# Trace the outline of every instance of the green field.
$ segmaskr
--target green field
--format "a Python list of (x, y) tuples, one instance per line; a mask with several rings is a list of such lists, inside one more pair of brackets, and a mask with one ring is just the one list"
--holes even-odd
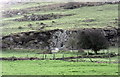
[[(44, 55), (42, 53), (46, 50), (34, 49), (13, 49), (11, 50), (4, 50), (2, 51), (2, 55), (0, 55), (0, 57), (13, 57), (11, 56), (18, 57), (41, 57)], [(66, 51), (61, 52), (63, 51), (58, 51), (60, 52), (54, 54), (56, 54), (56, 57), (62, 57), (63, 53), (65, 57), (76, 56), (76, 54), (82, 55), (81, 54), (81, 53)], [(113, 53), (118, 53), (118, 48), (116, 47), (111, 47), (107, 50), (109, 50), (109, 52), (106, 50), (101, 50), (97, 52), (99, 53), (110, 53), (108, 52)], [(53, 56), (53, 54), (47, 54), (48, 58)], [(88, 51), (88, 50), (84, 50), (84, 53), (87, 53)], [(90, 51), (88, 52), (95, 53), (93, 51), (89, 50)]]
[[(32, 13), (37, 14), (52, 14), (50, 13), (59, 14), (75, 14), (72, 16), (68, 16), (62, 17), (58, 19), (47, 20), (35, 21), (23, 21), (19, 22), (17, 21), (13, 21), (13, 19), (15, 19), (23, 17), (23, 15), (18, 15), (11, 17), (7, 17), (9, 18), (4, 17), (0, 18), (2, 22), (0, 22), (1, 25), (2, 23), (2, 26), (0, 26), (0, 31), (2, 28), (2, 32), (3, 36), (15, 33), (31, 31), (34, 31), (26, 25), (31, 24), (32, 24), (35, 29), (39, 28), (39, 26), (35, 23), (44, 23), (49, 26), (51, 26), (52, 27), (47, 27), (43, 30), (63, 29), (71, 29), (90, 28), (103, 28), (109, 26), (115, 27), (117, 28), (118, 27), (116, 22), (115, 20), (118, 16), (118, 4), (105, 4), (105, 5), (89, 7), (84, 7), (73, 9), (57, 9), (49, 10), (49, 9), (45, 11), (44, 10), (38, 11), (31, 11), (29, 12), (31, 13), (26, 15), (31, 15)], [(73, 59), (74, 61), (78, 60), (78, 62), (74, 62), (59, 60), (48, 60), (49, 58), (53, 58), (53, 56), (54, 54), (45, 54), (47, 55), (47, 59), (45, 60), (32, 60), (18, 61), (20, 60), (15, 61), (0, 61), (1, 62), (2, 62), (2, 75), (118, 75), (119, 71), (118, 70), (118, 63), (102, 63), (90, 62), (90, 60), (89, 58), (85, 58)], [(42, 54), (43, 50), (35, 49), (13, 49), (9, 50), (3, 50), (1, 53), (0, 58), (3, 57), (18, 57), (16, 58), (25, 57), (34, 57), (43, 58), (44, 54)], [(55, 4), (57, 3), (48, 2), (42, 3), (44, 2), (40, 3), (22, 3), (15, 5), (8, 6), (9, 8), (4, 9), (7, 10), (11, 10), (9, 9), (16, 10), (25, 9), (34, 7), (39, 6), (43, 6), (48, 5)], [(55, 58), (62, 58), (64, 54), (64, 57), (68, 57), (77, 56), (78, 53), (74, 53), (69, 51), (66, 51), (62, 52), (55, 53)], [(117, 57), (107, 58), (90, 58), (94, 61), (95, 61), (118, 62), (118, 56), (115, 56)], [(108, 49), (110, 53), (118, 53), (118, 48), (112, 47)], [(84, 22), (82, 21), (86, 20), (88, 19), (92, 19), (96, 21), (88, 22)], [(98, 52), (101, 53), (108, 53), (108, 51), (106, 50), (102, 50)], [(93, 53), (95, 53), (90, 50), (89, 50), (89, 52)], [(87, 54), (88, 50), (85, 50), (85, 54), (86, 52)], [(56, 21), (55, 22), (53, 25), (52, 21)], [(80, 62), (84, 60), (87, 62)], [(17, 28), (19, 27), (22, 27), (22, 29)], [(78, 54), (81, 55), (81, 53)]]
[[(89, 58), (85, 58), (73, 59), (74, 61), (78, 60), (78, 62), (69, 62), (69, 59), (68, 61), (52, 60), (48, 60), (49, 58), (53, 58), (53, 54), (45, 54), (47, 55), (47, 59), (45, 60), (35, 60), (19, 61), (2, 61), (2, 74), (5, 75), (118, 75), (118, 63), (102, 63), (90, 62), (90, 60)], [(26, 58), (27, 57), (34, 57), (43, 58), (43, 54), (36, 54), (38, 53), (38, 50), (27, 50), (23, 49), (25, 50), (5, 50), (3, 51), (1, 56), (4, 57), (22, 57)], [(109, 60), (109, 58), (90, 58), (94, 61), (107, 62), (109, 62)], [(64, 56), (66, 57), (77, 56), (76, 53), (67, 53), (66, 54), (67, 50), (64, 55)], [(112, 57), (110, 60), (111, 62), (115, 62), (118, 61), (118, 57)], [(56, 58), (61, 58), (63, 55), (62, 53), (56, 53)], [(117, 54), (117, 48), (110, 48), (111, 53), (112, 52), (116, 52)], [(84, 60), (87, 62), (80, 62)], [(42, 51), (40, 50), (39, 50), (40, 53)], [(99, 52), (103, 52), (102, 50)]]
[(20, 3), (16, 5), (12, 5), (8, 8), (14, 10), (18, 9), (16, 10), (22, 9), (34, 7), (46, 5), (52, 4), (56, 4), (52, 2), (39, 3), (35, 2), (29, 2), (27, 3)]
[[(38, 28), (37, 24), (36, 26), (36, 22), (42, 23), (40, 22), (42, 22), (48, 25), (49, 26), (53, 26), (51, 27), (46, 27), (45, 30), (58, 29), (58, 28), (61, 29), (68, 29), (85, 28), (101, 28), (109, 26), (116, 27), (117, 27), (117, 23), (114, 23), (116, 18), (118, 17), (118, 4), (114, 4), (110, 5), (111, 4), (105, 4), (105, 5), (89, 7), (84, 7), (70, 10), (62, 9), (56, 10), (58, 9), (53, 10), (43, 11), (35, 11), (30, 14), (34, 14), (32, 13), (37, 14), (52, 14), (50, 13), (59, 14), (75, 14), (72, 16), (68, 16), (57, 19), (49, 20), (33, 21), (22, 21), (24, 22), (11, 21), (14, 19), (23, 17), (21, 16), (23, 15), (18, 15), (13, 17), (5, 18), (4, 17), (0, 20), (3, 20), (2, 24), (6, 24), (4, 26), (0, 27), (0, 28), (4, 29), (3, 30), (2, 34), (5, 35), (7, 35), (13, 33), (23, 32), (27, 31), (31, 31), (32, 30), (28, 27), (26, 26), (29, 24), (33, 24), (34, 29), (35, 28)], [(83, 20), (87, 20), (88, 19), (92, 19), (96, 20), (92, 22), (83, 22)], [(23, 27), (23, 29), (18, 29), (19, 26)], [(52, 21), (54, 21), (57, 23), (52, 24)], [(24, 4), (24, 6), (26, 6), (29, 4)], [(18, 5), (13, 5), (16, 7), (17, 9), (17, 6)], [(33, 5), (34, 7), (35, 3), (33, 3)], [(41, 5), (39, 3), (39, 6), (43, 6)], [(36, 5), (37, 7), (38, 5), (38, 4)], [(10, 7), (13, 8), (13, 7), (14, 6)], [(32, 3), (30, 3), (31, 4), (32, 6)], [(47, 3), (50, 4), (52, 3)], [(18, 7), (19, 8), (20, 8), (22, 7)], [(46, 2), (45, 4), (47, 4)]]
[(2, 74), (5, 75), (118, 75), (118, 64), (108, 64), (102, 63), (98, 64), (100, 63), (83, 62), (72, 62), (58, 61), (44, 60), (40, 61), (34, 60), (32, 61), (2, 61), (4, 69), (3, 67), (2, 71), (3, 69)]

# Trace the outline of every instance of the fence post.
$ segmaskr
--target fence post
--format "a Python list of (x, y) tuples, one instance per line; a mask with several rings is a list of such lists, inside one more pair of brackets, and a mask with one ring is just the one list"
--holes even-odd
[(27, 53), (26, 58), (28, 58), (28, 54)]
[(46, 60), (47, 56), (45, 53), (45, 58)]
[(43, 55), (43, 61), (44, 59), (44, 53)]
[(77, 53), (77, 63), (78, 61), (78, 51)]
[(62, 58), (64, 61), (64, 54), (63, 52)]
[(53, 61), (55, 58), (55, 53), (53, 53)]
[(109, 61), (110, 64), (111, 62), (111, 57), (109, 49), (106, 51), (108, 51)]

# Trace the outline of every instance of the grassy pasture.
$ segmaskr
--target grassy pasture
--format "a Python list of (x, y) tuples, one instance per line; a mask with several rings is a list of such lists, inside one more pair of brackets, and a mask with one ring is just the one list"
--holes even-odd
[[(13, 57), (11, 56), (20, 57), (24, 57), (28, 56), (29, 57), (42, 57), (43, 56), (42, 52), (46, 50), (34, 49), (15, 49), (13, 50), (4, 50), (2, 51), (2, 55), (0, 57)], [(77, 52), (76, 54), (76, 52), (65, 51), (56, 53), (55, 52), (56, 56), (57, 57), (62, 57), (62, 56), (64, 52), (65, 57), (76, 56)], [(114, 53), (112, 52), (118, 53), (118, 48), (114, 47), (113, 47), (109, 48), (109, 50), (110, 54), (111, 52)], [(98, 53), (106, 53), (109, 51), (105, 50), (102, 50), (98, 51)], [(49, 57), (48, 58), (53, 56), (53, 54), (45, 54)], [(88, 51), (88, 50), (84, 50), (86, 54)], [(89, 52), (94, 53), (93, 51), (89, 50)], [(77, 54), (81, 55), (81, 53), (79, 53)], [(42, 54), (39, 54), (40, 53)]]
[[(2, 62), (2, 75), (118, 75), (118, 64), (116, 63), (104, 63), (88, 62), (79, 62), (79, 61), (83, 60), (90, 61), (90, 59), (88, 58), (80, 58), (79, 57), (78, 62), (70, 62), (66, 61), (54, 60), (34, 60), (20, 61), (0, 61), (1, 62)], [(18, 49), (14, 50), (4, 50), (2, 51), (2, 55), (0, 57), (13, 57), (11, 56), (20, 57), (39, 57), (39, 58), (43, 57), (43, 54), (37, 54), (38, 52), (42, 52), (42, 50), (36, 50), (30, 49), (32, 50), (24, 49)], [(94, 61), (105, 61), (109, 62), (109, 58), (90, 58)], [(68, 51), (64, 51), (65, 55), (65, 57), (76, 56), (76, 54)], [(109, 48), (109, 51), (112, 52), (118, 53), (118, 48), (111, 48), (113, 47)], [(62, 55), (62, 51), (61, 53), (56, 53), (56, 58), (61, 58), (63, 54)], [(118, 61), (118, 57), (113, 57), (112, 56), (111, 61)], [(53, 54), (46, 54), (48, 59), (53, 57)], [(104, 52), (106, 51), (101, 50), (100, 53)], [(92, 51), (89, 50), (91, 53)], [(87, 51), (87, 50), (85, 51), (86, 53)], [(74, 60), (76, 60), (75, 58)]]
[[(13, 21), (12, 20), (17, 18), (21, 18), (22, 16), (20, 15), (8, 18), (0, 18), (2, 22), (0, 22), (0, 24), (3, 24), (3, 26), (0, 26), (0, 30), (1, 28), (3, 32), (1, 33), (4, 35), (9, 35), (7, 34), (22, 32), (31, 31), (31, 29), (26, 26), (29, 24), (33, 24), (34, 29), (35, 28), (39, 27), (36, 24), (36, 22), (42, 23), (41, 22), (53, 27), (46, 27), (45, 30), (60, 29), (64, 29), (91, 28), (102, 28), (108, 26), (117, 27), (117, 23), (114, 23), (116, 18), (118, 17), (118, 5), (116, 4), (111, 4), (113, 5), (107, 4), (106, 5), (91, 7), (84, 7), (70, 10), (62, 9), (59, 10), (55, 9), (56, 10), (40, 11), (34, 12), (34, 14), (49, 14), (53, 13), (58, 14), (76, 14), (72, 16), (63, 17), (59, 19), (48, 20), (40, 21), (25, 21), (21, 22)], [(118, 75), (118, 64), (116, 63), (110, 63), (112, 64), (107, 63), (103, 63), (87, 62), (72, 62), (56, 60), (26, 60), (28, 61), (0, 61), (1, 62), (2, 62), (2, 75)], [(42, 50), (22, 49), (23, 50), (17, 49), (15, 50), (3, 50), (1, 53), (0, 57), (13, 57), (11, 56), (20, 57), (39, 57), (39, 58), (43, 57), (43, 54), (36, 54), (43, 51)], [(26, 3), (20, 3), (22, 4), (15, 5), (11, 5), (11, 7), (7, 9), (22, 9), (51, 4), (55, 4), (53, 3), (30, 3), (24, 4)], [(70, 51), (65, 51), (64, 54), (65, 57), (77, 56), (76, 53), (68, 52)], [(109, 62), (109, 59), (107, 58), (97, 58), (93, 59), (92, 57), (92, 60), (102, 61), (106, 61)], [(109, 51), (112, 52), (118, 53), (118, 48), (110, 48)], [(63, 55), (63, 53), (56, 53), (56, 58), (61, 58)], [(92, 22), (83, 22), (83, 20), (87, 20), (88, 19), (92, 19), (96, 20)], [(112, 60), (110, 61), (118, 61), (118, 57), (114, 57), (110, 59)], [(48, 59), (53, 57), (53, 54), (46, 54)], [(90, 59), (86, 58), (82, 59), (79, 59), (79, 61), (83, 60), (90, 61)], [(18, 29), (19, 26), (23, 27), (23, 29)], [(104, 52), (108, 52), (105, 50), (106, 51), (101, 50), (100, 53)], [(52, 21), (54, 21), (57, 23), (52, 24)], [(84, 51), (87, 52), (87, 50)], [(88, 51), (91, 52), (93, 51)]]
[(10, 9), (14, 10), (15, 9), (19, 9), (17, 10), (22, 9), (34, 7), (46, 5), (55, 4), (51, 2), (45, 2), (41, 3), (37, 2), (32, 2), (24, 3), (24, 2), (16, 5), (12, 5), (11, 4)]
[(70, 62), (51, 60), (44, 60), (40, 61), (38, 60), (35, 60), (31, 61), (2, 61), (2, 64), (4, 68), (1, 69), (3, 70), (2, 73), (4, 75), (118, 75), (118, 64), (114, 64), (100, 63), (83, 62)]
[[(0, 57), (13, 57), (13, 56), (18, 58), (22, 57), (23, 58), (30, 57), (45, 58), (45, 55), (46, 55), (46, 59), (50, 60), (48, 59), (52, 58), (51, 59), (55, 56), (55, 58), (63, 58), (63, 56), (66, 57), (76, 57), (78, 53), (78, 57), (79, 55), (80, 57), (81, 53), (79, 53), (67, 51), (60, 52), (52, 54), (40, 54), (37, 53), (42, 53), (43, 51), (38, 49), (34, 50), (35, 49), (23, 49), (19, 50), (21, 49), (17, 49), (15, 50), (4, 50), (2, 51), (2, 55), (0, 55)], [(108, 59), (110, 58), (92, 58), (91, 57), (92, 61), (97, 61), (110, 62), (108, 61), (117, 62), (118, 61), (118, 57), (111, 57), (113, 58)], [(77, 60), (80, 61), (90, 61), (90, 59), (88, 58), (80, 58), (78, 59), (71, 59), (75, 61)], [(110, 53), (114, 53), (112, 52), (118, 53), (118, 48), (111, 48), (109, 49)], [(104, 52), (108, 53), (107, 52), (105, 49), (104, 51), (102, 50), (98, 52), (101, 53), (106, 53)], [(86, 54), (88, 50), (85, 50)], [(93, 52), (89, 50), (89, 52), (92, 52), (93, 54)]]
[[(34, 29), (35, 28), (38, 28), (37, 24), (36, 26), (36, 22), (42, 23), (40, 22), (42, 22), (48, 25), (49, 26), (53, 26), (51, 27), (46, 27), (45, 30), (58, 29), (58, 28), (61, 29), (65, 29), (82, 28), (102, 28), (108, 26), (117, 27), (117, 23), (115, 23), (115, 20), (118, 16), (118, 5), (116, 4), (111, 4), (113, 5), (107, 4), (106, 5), (98, 6), (88, 7), (84, 7), (70, 10), (62, 9), (59, 10), (55, 9), (56, 10), (40, 11), (34, 12), (34, 14), (52, 14), (50, 13), (59, 14), (76, 14), (72, 16), (61, 17), (63, 18), (50, 20), (33, 21), (21, 21), (23, 22), (11, 21), (14, 19), (23, 17), (21, 16), (22, 15), (8, 18), (2, 18), (1, 20), (3, 21), (2, 24), (6, 24), (4, 26), (0, 27), (1, 29), (2, 27), (4, 31), (2, 33), (3, 35), (7, 35), (11, 33), (16, 33), (20, 32), (31, 31), (31, 29), (26, 26), (29, 24), (33, 24)], [(87, 20), (88, 19), (93, 19), (96, 21), (88, 22), (83, 22), (83, 20)], [(23, 29), (18, 29), (19, 26), (23, 27)], [(52, 21), (54, 21), (57, 23), (52, 24)], [(26, 6), (28, 5), (27, 3)], [(17, 4), (16, 7), (17, 9)]]
[[(54, 60), (35, 60), (19, 61), (1, 61), (2, 63), (2, 75), (118, 75), (118, 64), (116, 63), (104, 63), (88, 62), (79, 62), (79, 61), (83, 60), (90, 61), (90, 59), (86, 58), (81, 59), (80, 57), (78, 60), (78, 62), (70, 62), (66, 61)], [(43, 54), (35, 54), (39, 51), (35, 50), (37, 51), (30, 50), (32, 51), (21, 50), (23, 51), (19, 50), (13, 51), (7, 50), (2, 52), (2, 56), (0, 57), (12, 57), (14, 55), (16, 57), (39, 57), (39, 58), (43, 57)], [(105, 61), (109, 62), (109, 59), (107, 58), (90, 58), (94, 61)], [(66, 57), (75, 56), (77, 55), (73, 53), (71, 53), (71, 54), (67, 52), (64, 56)], [(63, 54), (59, 53), (57, 53), (56, 56), (56, 58), (61, 58)], [(114, 57), (110, 59), (112, 60), (110, 61), (118, 61), (118, 57)], [(53, 57), (53, 54), (46, 54), (48, 59)], [(112, 50), (116, 50), (118, 49), (114, 49)], [(117, 51), (112, 51), (115, 52)], [(76, 60), (75, 58), (74, 60)]]
[[(43, 54), (37, 54), (43, 51), (39, 50), (34, 50), (30, 49), (32, 50), (11, 50), (3, 51), (1, 57), (13, 57), (11, 56), (18, 57), (34, 57), (43, 58)], [(64, 55), (61, 53), (57, 53), (55, 54), (56, 58), (60, 58)], [(68, 53), (69, 54), (64, 54), (65, 57), (76, 56), (76, 54), (72, 54)], [(53, 58), (53, 54), (46, 54), (47, 56), (47, 58)]]

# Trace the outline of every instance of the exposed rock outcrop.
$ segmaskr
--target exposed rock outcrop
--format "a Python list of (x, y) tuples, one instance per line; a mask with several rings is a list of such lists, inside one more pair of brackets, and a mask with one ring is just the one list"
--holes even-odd
[[(70, 34), (74, 33), (78, 33), (78, 31), (86, 30), (86, 31), (90, 30), (88, 31), (92, 30), (90, 29), (86, 28), (88, 29), (71, 30), (66, 30), (58, 29), (45, 31), (37, 32), (34, 31), (30, 32), (24, 32), (12, 35), (4, 36), (2, 38), (2, 48), (21, 48), (36, 49), (51, 49), (51, 50), (56, 48), (61, 49), (67, 49), (66, 44), (68, 41), (69, 37), (71, 37)], [(100, 32), (103, 32), (105, 37), (107, 38), (111, 46), (117, 46), (118, 38), (119, 35), (118, 30), (120, 29), (112, 28), (107, 28), (105, 29), (99, 28), (98, 29), (102, 31)], [(95, 29), (97, 28), (93, 28), (91, 29)]]

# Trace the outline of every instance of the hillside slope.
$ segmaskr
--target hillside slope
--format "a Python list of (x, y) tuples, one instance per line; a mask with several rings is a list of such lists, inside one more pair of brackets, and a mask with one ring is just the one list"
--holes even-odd
[[(77, 3), (72, 4), (74, 7), (75, 8), (71, 8), (71, 4), (70, 5), (67, 3), (52, 3), (46, 2), (48, 3), (42, 2), (44, 3), (20, 3), (12, 5), (11, 4), (7, 10), (6, 8), (4, 13), (3, 11), (3, 16), (1, 20), (2, 20), (1, 24), (2, 24), (0, 28), (3, 29), (3, 35), (8, 35), (8, 34), (21, 32), (32, 31), (41, 30), (41, 26), (42, 28), (42, 30), (46, 30), (61, 29), (69, 29), (86, 28), (101, 28), (109, 26), (116, 27), (117, 27), (118, 13), (118, 4), (112, 4), (94, 3), (87, 3), (89, 4), (82, 3), (78, 4), (77, 2), (78, 7), (73, 5)], [(71, 14), (71, 16), (66, 16), (54, 18), (47, 20), (28, 21), (14, 21), (15, 19), (19, 19), (24, 17), (26, 16), (30, 16), (35, 17), (32, 15), (40, 15), (44, 17), (46, 15), (51, 15), (49, 14), (58, 15), (67, 15)], [(33, 26), (28, 26), (31, 25)], [(80, 5), (82, 6), (79, 6)]]

